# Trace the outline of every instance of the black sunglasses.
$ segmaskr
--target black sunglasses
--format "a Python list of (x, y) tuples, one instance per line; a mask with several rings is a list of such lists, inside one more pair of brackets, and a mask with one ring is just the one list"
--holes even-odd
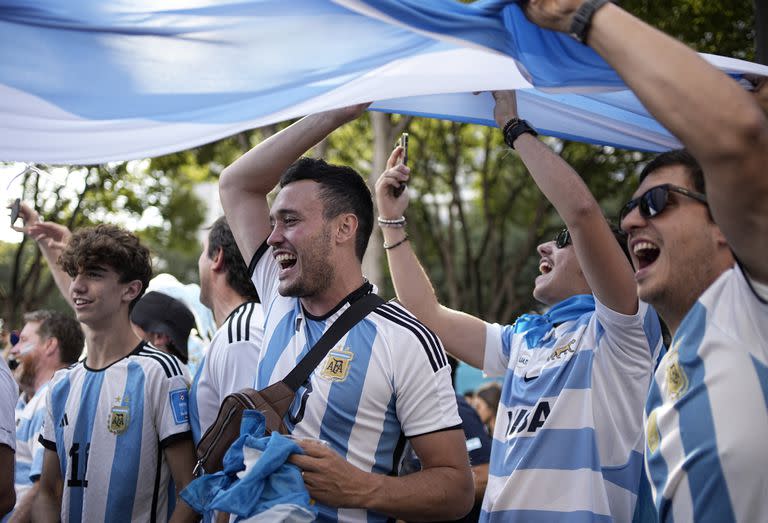
[(557, 249), (561, 249), (567, 246), (571, 243), (571, 239), (570, 234), (567, 228), (564, 228), (558, 233), (554, 239)]
[(669, 202), (669, 193), (674, 192), (696, 200), (703, 204), (707, 205), (707, 200), (704, 194), (693, 191), (677, 186), (669, 184), (663, 184), (650, 189), (638, 197), (631, 200), (623, 207), (620, 213), (620, 223), (637, 206), (642, 217), (647, 218), (651, 218), (656, 216), (663, 212)]

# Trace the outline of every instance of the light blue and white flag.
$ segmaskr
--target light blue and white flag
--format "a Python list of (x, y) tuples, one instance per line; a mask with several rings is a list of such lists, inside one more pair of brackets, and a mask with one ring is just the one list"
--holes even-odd
[[(467, 5), (443, 0), (65, 0), (0, 0), (0, 160), (80, 164), (154, 156), (213, 141), (239, 131), (353, 103), (376, 100), (371, 109), (493, 125), (491, 95), (472, 96), (471, 92), (511, 88), (520, 89), (520, 113), (544, 134), (635, 149), (662, 150), (678, 144), (644, 109), (616, 75), (594, 52), (563, 35), (540, 29), (529, 23), (515, 3), (487, 0)], [(749, 72), (768, 76), (768, 67), (721, 57), (704, 57), (734, 77)]]

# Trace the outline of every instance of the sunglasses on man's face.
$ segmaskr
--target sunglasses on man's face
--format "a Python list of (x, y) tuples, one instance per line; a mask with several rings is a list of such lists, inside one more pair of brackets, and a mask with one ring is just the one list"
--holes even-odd
[(557, 249), (561, 249), (567, 246), (571, 243), (571, 239), (570, 234), (567, 228), (564, 228), (558, 233), (554, 239)]
[(669, 184), (663, 184), (650, 189), (638, 197), (631, 200), (623, 207), (620, 213), (620, 223), (636, 206), (643, 218), (652, 218), (662, 213), (665, 209), (669, 202), (669, 193), (674, 192), (696, 200), (707, 206), (707, 200), (704, 194), (689, 190), (685, 188)]

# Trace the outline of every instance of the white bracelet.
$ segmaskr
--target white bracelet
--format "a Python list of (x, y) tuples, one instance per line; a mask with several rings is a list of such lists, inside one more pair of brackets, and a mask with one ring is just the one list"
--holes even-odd
[(404, 226), (406, 222), (406, 218), (403, 216), (395, 219), (386, 219), (379, 217), (377, 220), (379, 225), (382, 226), (396, 227), (400, 227)]

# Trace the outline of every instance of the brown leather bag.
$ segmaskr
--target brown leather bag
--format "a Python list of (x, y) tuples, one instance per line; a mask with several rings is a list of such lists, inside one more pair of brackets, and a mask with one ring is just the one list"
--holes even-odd
[(205, 473), (212, 473), (221, 471), (224, 455), (231, 445), (240, 435), (240, 427), (244, 410), (258, 410), (266, 417), (266, 433), (276, 432), (287, 433), (283, 419), (294, 398), (295, 391), (283, 382), (279, 381), (260, 391), (248, 388), (240, 390), (225, 397), (215, 421), (208, 429), (203, 436), (197, 447), (198, 461), (194, 471), (195, 476)]
[(369, 293), (352, 304), (327, 330), (296, 366), (284, 379), (259, 391), (247, 388), (226, 396), (220, 407), (216, 420), (206, 431), (197, 446), (197, 454), (198, 460), (193, 473), (196, 478), (200, 474), (219, 472), (223, 467), (223, 457), (231, 445), (240, 435), (240, 426), (244, 410), (259, 410), (266, 417), (266, 433), (277, 432), (285, 434), (287, 430), (284, 423), (284, 418), (293, 401), (296, 392), (326, 355), (333, 345), (337, 343), (345, 333), (377, 307), (386, 302), (376, 294)]

